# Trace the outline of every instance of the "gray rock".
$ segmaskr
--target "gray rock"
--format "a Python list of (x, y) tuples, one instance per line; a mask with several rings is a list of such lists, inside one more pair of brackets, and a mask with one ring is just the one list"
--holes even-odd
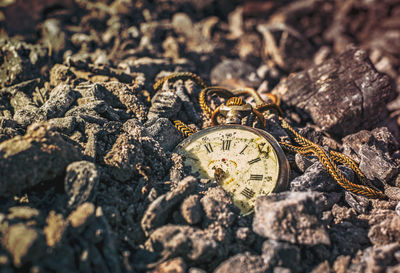
[(163, 117), (168, 119), (174, 117), (180, 111), (182, 104), (181, 100), (175, 92), (170, 91), (166, 91), (162, 89), (156, 93), (153, 97), (151, 102), (152, 102), (151, 106), (149, 110), (149, 119), (156, 117)]
[(399, 261), (398, 254), (400, 250), (400, 244), (398, 242), (376, 247), (369, 247), (364, 250), (360, 258), (354, 261), (349, 267), (347, 272), (398, 272), (399, 268)]
[(95, 164), (91, 162), (85, 161), (79, 161), (71, 163), (67, 166), (66, 170), (66, 174), (64, 180), (64, 189), (68, 197), (68, 206), (70, 209), (74, 209), (78, 206), (86, 202), (90, 202), (94, 197), (96, 193), (96, 189), (99, 182), (100, 176), (99, 170)]
[(267, 196), (260, 197), (256, 202), (255, 209), (255, 214), (253, 222), (253, 229), (255, 233), (265, 238), (312, 246), (320, 244), (330, 245), (330, 238), (323, 225), (321, 224), (316, 215), (317, 211), (317, 207), (314, 201), (320, 197), (317, 193), (309, 192), (294, 192), (289, 194), (283, 193)]
[(368, 146), (364, 144), (360, 148), (359, 152), (360, 160), (359, 168), (365, 175), (368, 179), (372, 180), (375, 178), (382, 182), (386, 184), (390, 183), (393, 178), (398, 174), (399, 170), (399, 166), (386, 156), (379, 150), (373, 147)]
[(4, 39), (0, 39), (0, 52), (2, 52), (2, 56), (8, 56), (2, 62), (0, 66), (0, 86), (2, 87), (14, 84), (40, 76), (40, 69), (46, 62), (47, 58), (47, 50), (38, 44), (34, 45), (23, 42), (18, 39)]
[(104, 86), (98, 83), (93, 84), (89, 82), (83, 82), (76, 86), (76, 90), (81, 94), (82, 98), (82, 99), (87, 98), (93, 98), (96, 100), (104, 100), (105, 96), (106, 96), (107, 90)]
[(253, 255), (248, 252), (243, 253), (245, 254), (238, 254), (221, 263), (215, 270), (214, 273), (240, 273), (244, 272), (261, 273), (268, 272), (270, 269), (270, 265), (264, 262), (264, 260), (261, 256)]
[(370, 131), (363, 130), (357, 133), (347, 136), (342, 140), (343, 142), (344, 153), (353, 157), (357, 161), (359, 162), (359, 167), (368, 179), (372, 180), (377, 179), (386, 184), (393, 184), (396, 177), (399, 172), (399, 168), (393, 159), (393, 153), (397, 150), (399, 145), (397, 141), (386, 127), (380, 127)]
[(25, 206), (19, 206), (17, 207), (12, 207), (9, 209), (9, 213), (6, 218), (9, 220), (13, 220), (18, 219), (28, 220), (37, 218), (40, 214), (40, 211), (34, 208), (29, 207)]
[(200, 115), (199, 115), (190, 99), (189, 95), (188, 94), (184, 85), (177, 81), (174, 85), (176, 90), (176, 95), (181, 99), (183, 108), (188, 116), (189, 120), (195, 123), (200, 121), (201, 119)]
[(36, 117), (36, 113), (38, 109), (36, 106), (31, 105), (27, 105), (25, 108), (17, 110), (14, 114), (13, 119), (20, 125), (25, 128), (26, 127), (30, 124), (32, 124)]
[(240, 60), (234, 60), (226, 59), (214, 67), (211, 72), (211, 80), (212, 84), (217, 85), (233, 85), (239, 83), (244, 86), (256, 88), (261, 84), (262, 80), (258, 77), (256, 69), (251, 65)]
[(120, 117), (118, 113), (104, 101), (102, 100), (92, 100), (94, 101), (89, 101), (86, 103), (72, 108), (72, 109), (68, 110), (65, 116), (78, 116), (87, 115), (103, 117), (109, 120), (114, 121), (119, 121)]
[(71, 135), (75, 130), (77, 125), (77, 118), (73, 116), (68, 117), (56, 118), (55, 118), (48, 120), (48, 124), (49, 124), (52, 131), (56, 131), (67, 135)]
[(111, 148), (104, 157), (104, 161), (107, 166), (109, 173), (116, 179), (120, 181), (126, 181), (139, 175), (138, 168), (149, 168), (148, 173), (149, 179), (160, 179), (164, 177), (170, 165), (170, 162), (163, 150), (155, 140), (148, 135), (144, 127), (135, 119), (130, 119), (123, 124), (123, 133), (119, 135)]
[(0, 118), (0, 142), (5, 141), (3, 140), (9, 139), (18, 135), (21, 135), (23, 132), (22, 128), (19, 125), (15, 120), (9, 118), (1, 117)]
[[(301, 175), (297, 177), (290, 182), (290, 191), (315, 191), (326, 192), (339, 191), (341, 188), (333, 178), (329, 174), (319, 160), (310, 167)], [(344, 166), (339, 166), (339, 168), (343, 173), (350, 181), (354, 181), (354, 175), (351, 169)]]
[(375, 245), (381, 246), (386, 244), (395, 243), (400, 241), (400, 217), (396, 213), (392, 213), (388, 215), (383, 219), (371, 227), (368, 233), (368, 236), (371, 242)]
[(205, 195), (201, 198), (201, 202), (205, 215), (205, 219), (204, 224), (207, 225), (216, 222), (223, 226), (228, 227), (233, 223), (237, 216), (239, 209), (234, 206), (231, 198), (226, 191), (221, 188), (223, 187), (214, 187), (209, 189), (203, 194)]
[(49, 131), (49, 126), (45, 124), (35, 124), (27, 128), (27, 133), (23, 136), (17, 136), (11, 139), (5, 141), (0, 144), (0, 194), (5, 195), (16, 194), (43, 181), (48, 181), (62, 174), (68, 164), (74, 161), (80, 160), (80, 155), (77, 149), (67, 142), (56, 132)]
[(198, 195), (189, 195), (183, 202), (181, 206), (181, 213), (183, 218), (184, 218), (187, 223), (193, 225), (199, 223), (202, 219), (204, 212), (203, 212), (200, 200), (200, 196)]
[(187, 272), (187, 266), (185, 262), (181, 257), (176, 257), (178, 258), (173, 258), (159, 264), (152, 272), (155, 273), (176, 272), (177, 273), (183, 272)]
[(164, 151), (170, 151), (183, 139), (182, 135), (168, 119), (164, 118), (155, 118), (149, 121), (145, 124), (144, 124), (149, 135), (153, 137), (157, 141), (158, 141), (160, 145)]
[(387, 117), (386, 103), (395, 97), (395, 92), (388, 77), (376, 71), (369, 60), (366, 52), (354, 48), (350, 48), (337, 58), (328, 60), (322, 64), (301, 72), (293, 74), (286, 80), (279, 83), (272, 92), (280, 96), (283, 101), (290, 106), (294, 106), (299, 109), (306, 112), (318, 126), (332, 134), (341, 136), (366, 128), (366, 129), (374, 127), (377, 123)]
[(70, 67), (67, 66), (62, 64), (55, 64), (50, 70), (50, 83), (52, 86), (56, 86), (62, 83), (68, 82), (70, 80), (75, 78), (75, 76), (71, 70)]
[(94, 221), (95, 217), (95, 207), (93, 203), (87, 202), (78, 206), (75, 210), (71, 212), (67, 219), (70, 225), (74, 230), (76, 233), (80, 233), (89, 225)]
[(49, 99), (38, 109), (37, 114), (37, 118), (40, 120), (46, 120), (58, 117), (62, 117), (65, 113), (76, 100), (78, 97), (79, 93), (74, 90), (69, 86), (64, 84), (60, 84), (51, 91)]
[(213, 233), (194, 228), (188, 226), (166, 225), (155, 230), (150, 236), (148, 240), (145, 244), (147, 250), (154, 252), (159, 252), (164, 259), (172, 257), (180, 256), (187, 260), (189, 260), (196, 264), (199, 264), (213, 261), (218, 255), (220, 250), (217, 239)]
[(193, 268), (189, 268), (188, 273), (208, 273), (204, 270), (199, 268), (191, 267)]
[(300, 155), (302, 154), (296, 153), (295, 156), (295, 161), (296, 165), (299, 169), (301, 171), (304, 173), (305, 171), (315, 163), (305, 156)]
[(140, 73), (132, 73), (136, 77), (130, 81), (135, 82), (134, 86), (114, 81), (103, 83), (102, 86), (106, 89), (104, 90), (95, 84), (93, 88), (96, 88), (98, 93), (103, 92), (104, 96), (104, 99), (111, 107), (121, 109), (125, 109), (127, 114), (131, 117), (136, 117), (139, 121), (143, 123), (147, 120), (148, 108), (143, 101), (139, 99), (137, 94), (140, 92), (143, 87), (144, 81), (144, 74)]
[(179, 182), (177, 187), (169, 193), (159, 196), (156, 200), (152, 202), (144, 214), (141, 222), (141, 226), (144, 232), (148, 235), (155, 229), (165, 224), (167, 220), (170, 216), (172, 212), (183, 199), (194, 191), (197, 183), (197, 179), (193, 177), (187, 177), (187, 178)]
[(347, 191), (345, 193), (345, 200), (350, 206), (351, 207), (355, 209), (358, 213), (363, 214), (367, 213), (369, 205), (369, 199), (366, 197), (360, 195), (356, 195), (351, 192)]
[(367, 235), (368, 230), (362, 227), (354, 225), (351, 220), (354, 216), (355, 212), (353, 208), (348, 209), (346, 206), (345, 211), (342, 211), (339, 215), (335, 208), (336, 206), (333, 207), (332, 212), (335, 218), (334, 221), (336, 224), (329, 229), (329, 233), (332, 245), (337, 252), (343, 255), (350, 255), (356, 252), (360, 249), (364, 249), (366, 247), (370, 245), (370, 241)]
[(13, 260), (13, 264), (17, 267), (21, 267), (24, 263), (31, 262), (35, 261), (45, 254), (46, 243), (45, 238), (42, 232), (35, 228), (29, 226), (22, 223), (17, 223), (19, 224), (12, 225), (7, 228), (2, 235), (3, 238), (2, 243), (4, 247), (10, 254)]
[(235, 234), (236, 238), (240, 241), (242, 242), (246, 245), (252, 245), (256, 237), (255, 235), (249, 227), (240, 227), (236, 230)]
[(302, 266), (301, 265), (301, 251), (299, 247), (286, 242), (281, 242), (273, 240), (266, 240), (262, 246), (262, 257), (265, 263), (274, 266), (274, 267), (279, 266), (289, 268), (294, 272), (301, 271)]

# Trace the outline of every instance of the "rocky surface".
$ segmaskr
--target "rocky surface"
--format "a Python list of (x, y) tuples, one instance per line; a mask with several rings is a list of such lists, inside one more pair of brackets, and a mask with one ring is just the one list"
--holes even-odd
[[(400, 260), (400, 95), (400, 32), (398, 26), (400, 6), (396, 1), (321, 1), (317, 0), (283, 1), (193, 1), (130, 1), (118, 0), (96, 1), (15, 0), (0, 2), (0, 272), (195, 272), (398, 272)], [(385, 192), (387, 200), (375, 200), (345, 191), (337, 185), (316, 157), (287, 154), (291, 167), (289, 188), (285, 191), (258, 198), (253, 214), (241, 215), (228, 193), (216, 182), (187, 175), (180, 156), (173, 150), (184, 138), (172, 122), (179, 119), (198, 131), (211, 124), (197, 103), (201, 88), (192, 80), (167, 81), (156, 91), (152, 85), (163, 76), (182, 71), (194, 72), (208, 83), (233, 88), (252, 87), (265, 99), (270, 91), (280, 96), (284, 116), (302, 135), (323, 146), (326, 151), (333, 149), (352, 157), (366, 177), (368, 184)], [(276, 115), (269, 115), (266, 130), (279, 140), (290, 141), (290, 136), (281, 128)], [(339, 167), (347, 179), (359, 184), (356, 173), (344, 166)], [(212, 98), (212, 108), (221, 102)]]

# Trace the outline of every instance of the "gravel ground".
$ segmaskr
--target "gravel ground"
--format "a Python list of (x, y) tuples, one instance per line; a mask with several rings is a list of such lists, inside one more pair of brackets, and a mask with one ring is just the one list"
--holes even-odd
[[(0, 272), (191, 272), (274, 272), (400, 272), (400, 95), (400, 1), (323, 1), (319, 0), (279, 1), (156, 0), (152, 1), (104, 0), (98, 1), (76, 0), (11, 0), (0, 2)], [(372, 184), (388, 196), (387, 200), (375, 200), (347, 192), (337, 185), (316, 158), (288, 155), (296, 166), (291, 170), (289, 190), (258, 198), (254, 214), (242, 216), (229, 195), (215, 182), (187, 176), (182, 168), (182, 158), (172, 151), (184, 138), (171, 121), (178, 119), (199, 131), (211, 123), (201, 112), (198, 99), (201, 88), (190, 80), (166, 84), (157, 92), (152, 88), (155, 81), (174, 72), (195, 72), (209, 84), (231, 87), (245, 86), (255, 88), (263, 98), (269, 91), (281, 98), (285, 118), (304, 136), (328, 149), (339, 151), (351, 157)], [(271, 116), (266, 129), (278, 138), (287, 136)], [(355, 176), (351, 169), (340, 166), (347, 178), (354, 181)]]

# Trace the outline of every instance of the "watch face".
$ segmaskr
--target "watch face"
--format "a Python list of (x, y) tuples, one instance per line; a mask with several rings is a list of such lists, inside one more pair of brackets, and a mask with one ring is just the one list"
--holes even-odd
[(287, 160), (282, 150), (277, 142), (272, 136), (265, 132), (257, 129), (239, 125), (223, 125), (205, 129), (191, 136), (185, 140), (176, 148), (176, 152), (183, 155), (184, 163), (191, 175), (201, 178), (213, 179), (219, 183), (232, 197), (235, 205), (240, 208), (242, 214), (246, 214), (252, 211), (257, 197), (261, 195), (267, 195), (272, 192), (287, 188), (289, 167)]

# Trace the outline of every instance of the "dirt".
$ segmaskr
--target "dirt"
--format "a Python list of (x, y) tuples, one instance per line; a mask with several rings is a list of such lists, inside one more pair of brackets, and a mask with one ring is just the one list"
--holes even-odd
[[(396, 1), (322, 1), (318, 0), (272, 1), (116, 0), (23, 1), (11, 0), (0, 3), (0, 272), (219, 272), (398, 272), (400, 268), (400, 55), (400, 3)], [(196, 131), (210, 126), (210, 120), (202, 113), (198, 98), (202, 88), (193, 80), (167, 82), (155, 90), (152, 86), (157, 80), (174, 72), (194, 72), (209, 85), (221, 85), (229, 88), (252, 87), (266, 100), (270, 92), (279, 96), (285, 119), (301, 134), (328, 150), (336, 150), (352, 158), (365, 175), (369, 185), (386, 193), (386, 200), (372, 199), (346, 191), (337, 184), (316, 157), (286, 154), (292, 163), (288, 190), (258, 198), (253, 215), (241, 215), (230, 196), (217, 182), (188, 176), (182, 163), (182, 157), (173, 150), (184, 138), (172, 122), (179, 119)], [(276, 116), (271, 115), (265, 130), (279, 140), (289, 140), (290, 136), (281, 127)], [(339, 166), (348, 180), (355, 181), (357, 176), (350, 168)], [(221, 100), (213, 99), (211, 106), (215, 107)]]

